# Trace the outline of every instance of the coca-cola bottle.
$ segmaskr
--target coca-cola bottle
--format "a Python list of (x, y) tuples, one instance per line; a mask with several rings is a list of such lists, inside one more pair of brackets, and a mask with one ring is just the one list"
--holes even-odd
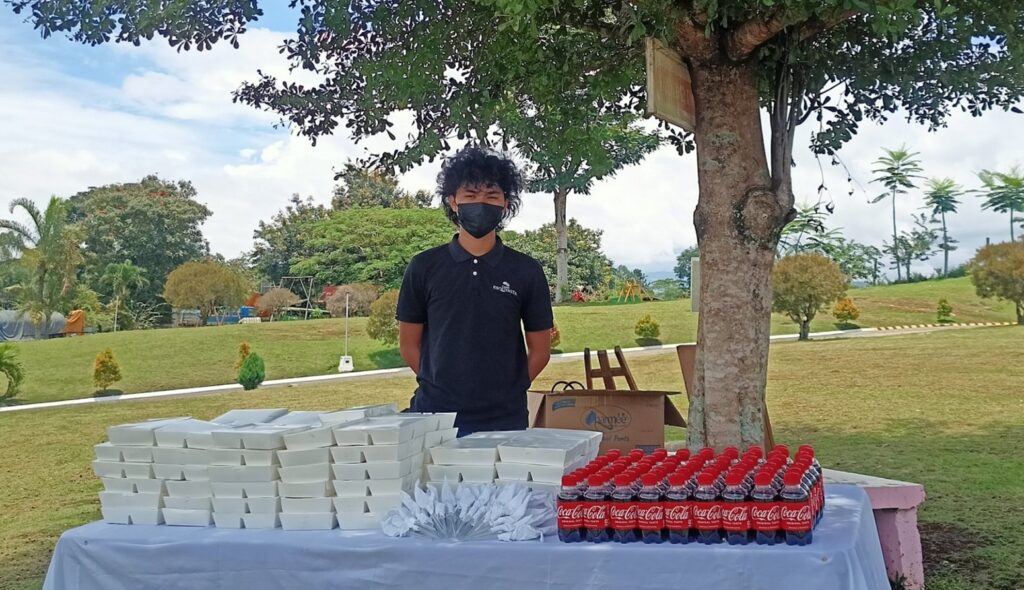
[(669, 488), (664, 496), (663, 511), (666, 531), (669, 542), (675, 544), (685, 544), (690, 542), (692, 524), (690, 494), (688, 488), (688, 474), (676, 472), (668, 477)]
[(802, 485), (803, 474), (798, 470), (790, 470), (786, 474), (783, 489), (779, 495), (780, 501), (780, 516), (782, 528), (785, 532), (785, 537), (787, 545), (810, 545), (812, 540), (813, 516), (808, 492)]
[(644, 457), (644, 452), (638, 449), (634, 449), (629, 452), (627, 456), (632, 462), (636, 462), (640, 460)]
[(557, 515), (558, 537), (562, 542), (571, 543), (582, 542), (585, 538), (583, 523), (583, 505), (579, 488), (579, 477), (572, 475), (567, 475), (562, 478), (561, 489), (557, 496)]
[(704, 471), (698, 477), (698, 484), (693, 494), (693, 501), (691, 511), (695, 533), (694, 541), (705, 544), (721, 543), (720, 527), (721, 523), (721, 506), (718, 500), (718, 492), (715, 486), (716, 473)]
[(637, 505), (633, 486), (633, 478), (626, 473), (615, 478), (615, 487), (612, 492), (608, 504), (608, 515), (611, 540), (621, 543), (637, 542)]
[(726, 486), (721, 494), (722, 507), (721, 512), (722, 529), (727, 542), (732, 545), (746, 545), (748, 541), (749, 521), (749, 507), (743, 485), (744, 474), (739, 471), (731, 471), (726, 480)]
[(637, 523), (641, 540), (648, 544), (664, 542), (663, 530), (665, 526), (663, 513), (662, 492), (659, 487), (660, 475), (653, 473), (648, 473), (642, 477), (642, 488), (636, 497), (637, 503)]
[(584, 502), (583, 523), (586, 533), (586, 540), (590, 542), (609, 542), (608, 523), (608, 497), (607, 480), (604, 475), (594, 474), (588, 477), (588, 488), (583, 497)]
[(761, 471), (755, 478), (754, 487), (750, 494), (750, 512), (751, 526), (753, 533), (753, 539), (757, 544), (774, 545), (781, 527), (780, 514), (780, 506), (777, 500), (777, 495), (772, 485), (774, 474), (768, 471)]

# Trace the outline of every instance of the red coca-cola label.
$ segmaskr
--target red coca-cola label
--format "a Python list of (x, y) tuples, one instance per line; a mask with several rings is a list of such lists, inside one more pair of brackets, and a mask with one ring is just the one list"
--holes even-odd
[(727, 531), (738, 532), (744, 532), (750, 529), (749, 505), (745, 502), (737, 503), (723, 503), (721, 510), (721, 518), (722, 528)]
[(694, 528), (702, 530), (719, 529), (721, 524), (721, 507), (720, 503), (713, 501), (697, 501), (692, 504), (691, 512), (693, 518)]
[(813, 522), (813, 512), (809, 501), (801, 502), (785, 502), (780, 504), (781, 508), (781, 524), (783, 529), (787, 531), (798, 532), (805, 532), (811, 530)]
[(664, 512), (664, 507), (662, 503), (658, 502), (656, 503), (639, 503), (637, 506), (637, 520), (638, 528), (645, 531), (658, 530), (665, 528)]
[(691, 512), (691, 502), (664, 502), (664, 516), (665, 528), (672, 530), (686, 530), (693, 527)]
[(559, 501), (557, 507), (557, 525), (559, 529), (566, 529), (579, 528), (583, 526), (584, 507), (582, 502), (576, 501)]
[(618, 530), (630, 530), (637, 527), (637, 504), (634, 502), (608, 502), (608, 519), (610, 528)]
[(750, 515), (751, 525), (754, 530), (765, 532), (773, 532), (781, 529), (781, 506), (775, 502), (765, 502), (763, 503), (751, 503), (750, 508)]
[(583, 526), (589, 529), (596, 529), (607, 528), (608, 524), (607, 507), (607, 502), (585, 502), (583, 509)]

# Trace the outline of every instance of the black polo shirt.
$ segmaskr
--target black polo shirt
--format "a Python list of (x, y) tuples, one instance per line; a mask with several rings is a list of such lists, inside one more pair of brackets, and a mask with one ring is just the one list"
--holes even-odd
[(450, 243), (423, 252), (414, 257), (407, 268), (400, 293), (396, 317), (401, 322), (424, 324), (417, 389), (411, 410), (430, 412), (456, 411), (460, 434), (482, 430), (525, 429), (528, 424), (526, 392), (530, 384), (523, 330), (532, 332), (552, 329), (553, 318), (548, 285), (541, 265), (531, 257), (503, 245), (499, 238), (494, 248), (484, 256), (474, 257), (459, 244), (456, 236)]

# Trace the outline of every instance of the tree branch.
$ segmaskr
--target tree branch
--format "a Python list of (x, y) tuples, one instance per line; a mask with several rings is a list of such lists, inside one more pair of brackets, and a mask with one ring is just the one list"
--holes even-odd
[(767, 19), (756, 16), (738, 26), (729, 34), (726, 44), (726, 51), (729, 58), (735, 61), (741, 61), (749, 56), (753, 51), (772, 38), (790, 23), (781, 9), (775, 9)]
[(823, 19), (816, 17), (809, 20), (802, 25), (799, 32), (799, 37), (801, 41), (807, 40), (825, 30), (832, 28), (845, 21), (857, 14), (856, 10), (847, 10), (831, 18)]
[(682, 58), (695, 60), (710, 59), (714, 54), (714, 44), (705, 34), (705, 28), (698, 25), (690, 18), (682, 18), (676, 26), (676, 42)]

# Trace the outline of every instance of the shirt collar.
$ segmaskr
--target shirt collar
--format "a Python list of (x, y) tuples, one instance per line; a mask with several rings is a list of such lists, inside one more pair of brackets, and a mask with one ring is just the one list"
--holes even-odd
[(465, 250), (458, 241), (458, 235), (457, 233), (449, 244), (449, 252), (454, 260), (460, 263), (475, 258), (480, 259), (487, 263), (492, 267), (496, 267), (503, 255), (505, 248), (500, 237), (496, 237), (497, 240), (495, 246), (489, 252), (482, 256), (475, 256)]

